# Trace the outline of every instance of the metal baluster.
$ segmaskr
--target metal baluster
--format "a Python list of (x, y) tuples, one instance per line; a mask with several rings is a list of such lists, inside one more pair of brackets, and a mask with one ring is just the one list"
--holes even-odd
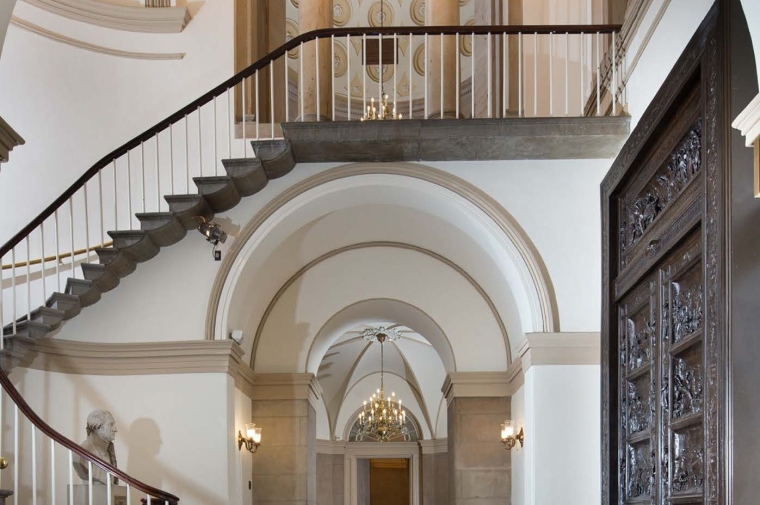
[(488, 33), (486, 37), (487, 45), (487, 95), (488, 117), (492, 119), (492, 60), (491, 33)]
[(443, 119), (444, 115), (444, 58), (444, 36), (442, 33), (439, 37), (440, 43), (440, 59), (441, 63), (440, 68), (440, 118)]
[(507, 94), (507, 34), (503, 32), (502, 37), (502, 104), (502, 117), (507, 117), (507, 103), (508, 99)]
[(146, 193), (145, 170), (145, 160), (144, 143), (142, 140), (140, 144), (141, 154), (141, 181), (142, 191), (141, 195), (142, 201), (142, 212), (145, 213), (146, 209)]
[(213, 99), (213, 152), (212, 150), (213, 155), (214, 175), (217, 176), (218, 174), (218, 162), (217, 151), (218, 147), (217, 124), (217, 96), (215, 95)]
[(600, 46), (600, 34), (598, 31), (596, 34), (596, 98), (596, 115), (599, 116), (600, 114), (600, 84), (600, 58), (599, 54)]
[(155, 142), (156, 148), (155, 152), (156, 166), (156, 177), (157, 189), (156, 193), (157, 207), (157, 212), (161, 212), (160, 203), (161, 196), (160, 181), (160, 144), (159, 133), (157, 132), (155, 136)]
[(188, 115), (186, 114), (184, 115), (185, 133), (185, 160), (186, 184), (186, 192), (189, 193), (190, 178), (189, 159), (189, 124)]
[[(232, 124), (231, 101), (230, 97), (232, 90), (235, 88), (233, 87), (227, 89), (226, 96), (227, 94), (227, 122), (228, 144), (228, 159), (232, 157), (231, 148), (232, 150), (232, 129), (231, 124)], [(286, 69), (286, 76), (287, 74), (287, 67)], [(287, 103), (287, 96), (286, 98), (286, 105)]]
[(566, 32), (565, 37), (565, 49), (566, 47), (565, 56), (565, 116), (569, 116), (569, 33)]
[(366, 55), (366, 33), (362, 35), (363, 51), (363, 55), (362, 59), (363, 63), (362, 69), (363, 81), (362, 87), (363, 99), (363, 114), (367, 110), (366, 89), (366, 77), (367, 69), (366, 71), (367, 66)]
[(585, 78), (585, 53), (584, 49), (585, 41), (585, 36), (582, 31), (580, 35), (579, 47), (580, 55), (579, 54), (580, 86), (580, 99), (579, 101), (580, 105), (579, 115), (581, 118), (584, 114), (584, 106)]
[(244, 158), (247, 158), (247, 149), (246, 145), (247, 141), (246, 122), (246, 103), (245, 82), (246, 78), (244, 77), (242, 80), (242, 128), (243, 134), (242, 136), (243, 142)]
[[(90, 256), (90, 245), (89, 222), (89, 211), (88, 198), (87, 183), (85, 183), (83, 187), (84, 199), (85, 221), (85, 235), (86, 241), (85, 245), (86, 255), (86, 262), (90, 263), (89, 262)], [(43, 254), (43, 268), (44, 266), (44, 252)], [(43, 279), (44, 277), (44, 267), (43, 269)]]
[(52, 439), (50, 439), (50, 450), (51, 472), (51, 484), (50, 488), (51, 500), (51, 505), (55, 505), (56, 503), (55, 480), (56, 482), (55, 473), (55, 441)]
[[(457, 119), (459, 119), (460, 113), (460, 97), (461, 93), (460, 88), (461, 73), (460, 64), (460, 53), (459, 49), (460, 45), (460, 35), (458, 31), (455, 36), (455, 52), (456, 56), (455, 81), (456, 100), (455, 113)], [(411, 91), (410, 94), (411, 97)]]
[(538, 33), (534, 33), (534, 38), (534, 93), (533, 91), (534, 99), (534, 116), (537, 116), (538, 92)]
[[(69, 499), (68, 503), (73, 505), (74, 501), (74, 497), (73, 468), (73, 454), (70, 448), (68, 451), (68, 471), (69, 483), (68, 487), (69, 493)], [(130, 505), (128, 500), (126, 505)]]
[(335, 59), (335, 36), (331, 34), (331, 73), (330, 71), (331, 79), (331, 95), (332, 121), (336, 121), (335, 112), (335, 73), (334, 69)]
[[(40, 226), (41, 236), (41, 269), (42, 291), (43, 305), (47, 299), (46, 294), (45, 254), (45, 241), (44, 226), (45, 222), (44, 219)], [(2, 297), (1, 284), (0, 286), (0, 332), (3, 326), (2, 323), (2, 310), (1, 301)], [(2, 339), (0, 334), (0, 336), (0, 342)]]
[(383, 63), (382, 37), (382, 34), (379, 34), (378, 43), (379, 41), (379, 50), (378, 73), (378, 87), (379, 99), (378, 106), (381, 110), (382, 115), (383, 93), (383, 84), (384, 80)]
[(128, 484), (126, 486), (126, 505), (131, 505), (131, 486), (132, 485)]
[(347, 70), (346, 74), (347, 92), (347, 121), (351, 121), (351, 112), (352, 92), (350, 79), (351, 73), (350, 57), (351, 53), (350, 37), (351, 36), (347, 34), (346, 38), (347, 42), (346, 46), (347, 48)]
[(27, 323), (31, 322), (30, 312), (31, 314), (31, 269), (30, 244), (29, 235), (25, 236), (26, 254), (26, 275), (27, 297)]
[(397, 35), (395, 32), (393, 35), (393, 55), (392, 59), (394, 67), (393, 78), (393, 111), (394, 119), (400, 117), (400, 110), (398, 106), (397, 83), (397, 73), (395, 69), (397, 63), (398, 48)]
[(553, 60), (554, 56), (553, 49), (553, 32), (549, 34), (549, 58), (548, 56), (549, 64), (549, 116), (553, 118)]
[(69, 204), (70, 218), (69, 222), (70, 226), (70, 232), (71, 246), (70, 251), (71, 273), (71, 277), (75, 279), (75, 265), (74, 261), (75, 257), (74, 252), (75, 252), (74, 231), (74, 225), (73, 202), (73, 196), (68, 199)]
[(413, 53), (413, 36), (410, 32), (409, 37), (409, 47), (408, 51), (409, 61), (409, 91), (408, 95), (409, 99), (409, 119), (411, 120), (413, 117)]
[(88, 460), (88, 499), (89, 497), (88, 504), (93, 505), (93, 481), (92, 462)]
[[(13, 478), (14, 486), (20, 487), (19, 474), (20, 461), (19, 452), (19, 409), (18, 405), (14, 403), (14, 451)], [(14, 500), (14, 505), (18, 505), (19, 501), (19, 492), (13, 492)]]
[(284, 90), (285, 110), (285, 118), (283, 122), (289, 122), (289, 73), (288, 56), (287, 51), (283, 57), (284, 63), (284, 72), (285, 86)]
[(31, 459), (32, 469), (32, 505), (37, 505), (37, 482), (36, 449), (36, 444), (37, 432), (36, 427), (33, 423), (31, 426), (31, 449), (32, 455)]
[(203, 175), (202, 139), (202, 127), (201, 108), (200, 104), (197, 109), (198, 123), (198, 141), (199, 163), (199, 177), (202, 177)]
[(106, 488), (107, 494), (107, 505), (112, 505), (112, 475), (110, 472), (106, 472), (107, 482), (106, 481), (107, 490)]
[(98, 180), (99, 202), (99, 212), (100, 224), (101, 240), (101, 244), (105, 244), (105, 239), (106, 233), (104, 225), (104, 201), (103, 197), (102, 174), (102, 168), (98, 172)]
[[(132, 204), (131, 165), (131, 150), (128, 150), (126, 154), (127, 154), (127, 158), (128, 190), (128, 207), (129, 225), (131, 231), (133, 228), (133, 221)], [(101, 242), (101, 247), (104, 247), (105, 241)]]
[(610, 83), (610, 88), (612, 100), (612, 112), (613, 116), (616, 115), (617, 78), (616, 68), (617, 64), (616, 57), (616, 44), (617, 46), (616, 34), (614, 31), (611, 36), (612, 38), (612, 79)]
[[(58, 208), (54, 212), (54, 226), (55, 248), (55, 267), (56, 273), (57, 291), (61, 293), (60, 270), (60, 246), (59, 229), (59, 225)], [(101, 222), (101, 228), (102, 226), (102, 220)], [(102, 218), (102, 211), (101, 216)]]
[[(303, 121), (304, 119), (304, 85), (303, 70), (304, 50), (304, 46), (303, 42), (300, 43), (299, 58), (299, 89), (300, 115), (300, 120)], [(365, 46), (366, 49), (366, 43)]]
[(112, 163), (113, 171), (113, 185), (114, 207), (114, 211), (115, 219), (114, 226), (115, 230), (119, 230), (118, 222), (117, 189), (117, 183), (116, 162), (115, 158)]
[(424, 56), (425, 60), (424, 81), (424, 115), (423, 119), (429, 119), (428, 100), (428, 76), (429, 72), (428, 53), (428, 46), (429, 48), (428, 39), (428, 33), (425, 33), (423, 42), (424, 44)]
[(521, 117), (523, 116), (523, 103), (522, 92), (523, 88), (522, 75), (522, 62), (523, 58), (522, 43), (523, 34), (521, 31), (518, 35), (518, 116)]
[[(270, 65), (270, 117), (271, 139), (275, 139), (275, 124), (274, 117), (275, 111), (274, 88), (274, 61)], [(334, 79), (334, 71), (333, 73), (333, 81)]]
[(257, 70), (254, 75), (255, 91), (255, 124), (256, 140), (260, 139), (260, 119), (259, 96), (259, 71)]
[(471, 36), (471, 119), (474, 119), (476, 117), (475, 110), (475, 48), (475, 33), (473, 32)]
[[(170, 149), (170, 194), (174, 195), (174, 164), (173, 133), (173, 128), (174, 124), (169, 125)], [(131, 209), (130, 211), (130, 222), (131, 220)]]
[(12, 334), (15, 334), (17, 329), (17, 323), (16, 300), (16, 265), (15, 246), (13, 246), (11, 252), (11, 272), (12, 302), (11, 306), (12, 330)]
[(319, 50), (320, 41), (318, 37), (314, 39), (315, 49), (316, 70), (315, 74), (316, 82), (316, 122), (320, 121), (321, 117), (321, 103), (320, 80)]

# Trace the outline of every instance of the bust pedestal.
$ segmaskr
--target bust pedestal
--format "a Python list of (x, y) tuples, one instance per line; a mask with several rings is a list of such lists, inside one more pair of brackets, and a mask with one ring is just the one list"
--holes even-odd
[[(90, 505), (89, 496), (89, 484), (76, 484), (72, 486), (67, 486), (67, 501), (68, 505)], [(93, 495), (92, 505), (108, 505), (107, 485), (100, 483), (93, 483), (92, 487)], [(127, 505), (126, 492), (126, 486), (111, 485), (111, 505)], [(72, 495), (70, 490), (73, 486), (73, 504), (70, 500)]]

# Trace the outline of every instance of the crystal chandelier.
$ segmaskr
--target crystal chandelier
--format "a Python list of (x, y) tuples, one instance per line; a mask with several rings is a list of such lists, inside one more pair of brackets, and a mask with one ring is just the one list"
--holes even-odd
[(381, 344), (381, 365), (380, 388), (370, 397), (368, 401), (364, 401), (362, 410), (357, 421), (358, 427), (357, 440), (368, 439), (383, 442), (398, 438), (409, 439), (409, 432), (405, 425), (406, 421), (406, 413), (403, 409), (401, 399), (397, 400), (394, 392), (389, 396), (385, 397), (384, 382), (384, 342), (397, 340), (402, 335), (394, 328), (379, 327), (365, 329), (362, 335), (364, 339), (372, 342), (376, 340)]
[[(367, 107), (366, 114), (360, 121), (371, 120), (383, 120), (402, 119), (402, 114), (397, 114), (395, 104), (391, 110), (388, 105), (388, 95), (382, 91), (384, 78), (384, 68), (383, 61), (378, 61), (378, 77), (381, 87), (381, 99), (378, 104), (379, 110), (375, 105), (374, 97), (371, 98), (371, 103)], [(384, 7), (384, 0), (381, 0), (380, 21), (380, 26), (382, 29), (385, 18)], [(381, 41), (378, 39), (378, 47), (381, 51)], [(394, 55), (393, 61), (395, 62), (396, 56)]]

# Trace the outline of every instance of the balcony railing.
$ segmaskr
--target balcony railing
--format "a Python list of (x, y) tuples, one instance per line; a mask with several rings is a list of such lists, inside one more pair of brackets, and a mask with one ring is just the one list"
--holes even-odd
[[(69, 279), (84, 279), (82, 265), (98, 262), (97, 253), (110, 244), (107, 230), (140, 230), (141, 222), (136, 213), (158, 213), (170, 210), (163, 196), (198, 193), (191, 178), (220, 175), (221, 159), (254, 157), (250, 141), (282, 138), (282, 123), (297, 121), (359, 121), (387, 95), (388, 108), (403, 120), (545, 117), (579, 117), (606, 113), (619, 114), (622, 91), (618, 69), (622, 57), (616, 45), (618, 25), (594, 25), (590, 26), (475, 26), (362, 28), (319, 30), (298, 36), (102, 158), (39, 215), (0, 248), (2, 268), (2, 296), (0, 300), (0, 324), (6, 335), (15, 334), (19, 323), (33, 318), (35, 307), (44, 306), (54, 292), (62, 292)], [(614, 96), (610, 108), (602, 105), (601, 83), (608, 85), (608, 96)], [(607, 68), (609, 76), (599, 75)]]

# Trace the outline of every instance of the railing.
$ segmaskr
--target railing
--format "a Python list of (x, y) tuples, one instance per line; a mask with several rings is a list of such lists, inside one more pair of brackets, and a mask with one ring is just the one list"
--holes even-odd
[[(13, 473), (13, 504), (18, 505), (22, 488), (19, 473), (22, 463), (20, 448), (30, 451), (31, 469), (30, 482), (25, 482), (23, 487), (28, 488), (31, 494), (30, 503), (34, 505), (38, 504), (38, 489), (46, 490), (45, 503), (56, 505), (58, 496), (62, 497), (60, 503), (74, 504), (74, 488), (73, 463), (75, 454), (87, 462), (89, 478), (86, 483), (89, 497), (89, 505), (93, 504), (93, 472), (93, 466), (105, 471), (107, 503), (101, 505), (112, 505), (112, 478), (117, 478), (126, 485), (126, 504), (130, 505), (132, 496), (135, 491), (143, 495), (149, 504), (164, 505), (176, 505), (179, 501), (178, 497), (150, 486), (137, 480), (90, 453), (46, 424), (29, 406), (4, 372), (0, 370), (0, 383), (7, 396), (13, 403), (13, 445), (12, 452), (3, 447), (2, 456), (8, 456), (10, 468), (3, 471)], [(31, 426), (31, 438), (29, 445), (21, 437), (24, 418)], [(38, 446), (38, 431), (42, 434), (48, 443), (48, 447)], [(48, 470), (44, 476), (39, 469), (43, 466), (43, 461)], [(67, 483), (66, 493), (56, 492)], [(2, 487), (9, 488), (7, 479), (3, 479)], [(6, 411), (0, 408), (0, 415)], [(1, 425), (12, 424), (5, 421)], [(57, 457), (64, 453), (64, 458)]]
[[(380, 104), (387, 93), (390, 109), (406, 120), (453, 118), (494, 118), (601, 115), (601, 68), (611, 68), (612, 77), (606, 81), (612, 96), (623, 97), (617, 68), (621, 57), (616, 48), (618, 25), (585, 26), (481, 26), (364, 28), (316, 30), (295, 38), (104, 157), (0, 249), (3, 276), (0, 303), (0, 327), (12, 325), (11, 332), (55, 291), (60, 292), (68, 278), (82, 278), (81, 264), (92, 261), (97, 244), (107, 244), (107, 230), (140, 228), (135, 212), (164, 212), (169, 205), (161, 199), (164, 194), (194, 193), (190, 177), (219, 175), (220, 158), (252, 157), (249, 140), (282, 138), (282, 123), (297, 121), (360, 121), (375, 98)], [(596, 105), (590, 112), (583, 109), (589, 100)], [(612, 101), (611, 113), (616, 114), (618, 99)]]

